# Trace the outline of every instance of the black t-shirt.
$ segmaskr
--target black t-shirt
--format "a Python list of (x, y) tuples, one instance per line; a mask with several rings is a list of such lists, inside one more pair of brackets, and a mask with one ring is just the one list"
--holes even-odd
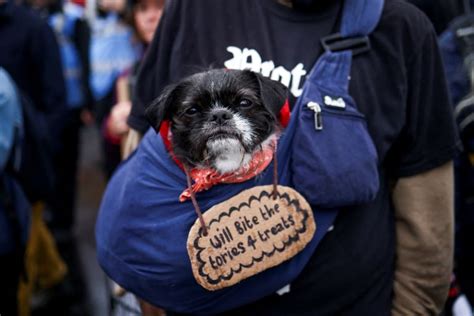
[[(380, 158), (380, 192), (372, 203), (344, 208), (339, 214), (332, 231), (327, 233), (301, 276), (291, 284), (291, 292), (282, 296), (275, 295), (227, 314), (240, 315), (390, 315), (394, 264), (395, 227), (390, 185), (396, 178), (414, 175), (438, 166), (450, 160), (455, 152), (455, 131), (437, 44), (436, 34), (426, 16), (403, 0), (386, 0), (381, 22), (370, 37), (372, 49), (367, 53), (356, 56), (353, 61), (350, 88), (351, 94), (364, 114)], [(299, 94), (303, 82), (321, 51), (319, 39), (335, 31), (341, 6), (338, 1), (333, 1), (320, 12), (298, 12), (283, 6), (272, 0), (199, 0), (169, 0), (155, 38), (141, 67), (129, 125), (144, 133), (149, 126), (143, 116), (144, 107), (158, 95), (165, 85), (178, 80), (188, 74), (213, 67), (242, 68), (246, 67), (262, 73), (287, 85), (296, 98)]]
[(143, 115), (144, 107), (159, 95), (164, 86), (191, 74), (211, 68), (250, 69), (261, 73), (281, 82), (290, 88), (294, 96), (298, 96), (306, 75), (322, 51), (320, 38), (333, 32), (341, 5), (341, 0), (320, 0), (323, 4), (316, 11), (298, 12), (277, 3), (273, 0), (245, 1), (234, 0), (230, 1), (205, 1), (197, 3), (190, 1), (169, 1), (162, 17), (155, 37), (142, 65), (132, 111), (129, 121), (131, 127), (145, 133), (149, 126)]

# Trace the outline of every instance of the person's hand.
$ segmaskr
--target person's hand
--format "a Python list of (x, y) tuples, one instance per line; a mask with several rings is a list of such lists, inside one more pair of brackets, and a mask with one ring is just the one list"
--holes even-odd
[(121, 102), (117, 104), (112, 108), (109, 119), (107, 125), (108, 132), (112, 135), (117, 137), (121, 137), (129, 131), (129, 128), (127, 124), (127, 119), (129, 115), (131, 110), (131, 106), (132, 106), (130, 101), (124, 101), (126, 102)]
[(81, 111), (80, 116), (81, 121), (84, 125), (89, 126), (93, 124), (95, 120), (94, 116), (90, 110), (85, 109)]
[(166, 316), (166, 312), (162, 309), (154, 306), (150, 304), (143, 300), (139, 299), (139, 303), (142, 313), (143, 316)]

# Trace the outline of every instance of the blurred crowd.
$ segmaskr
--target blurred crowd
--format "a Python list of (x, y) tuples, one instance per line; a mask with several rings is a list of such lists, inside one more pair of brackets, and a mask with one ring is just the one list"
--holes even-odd
[[(80, 268), (75, 236), (73, 232), (76, 214), (77, 180), (81, 130), (85, 125), (100, 132), (103, 157), (103, 173), (109, 178), (123, 158), (130, 132), (126, 122), (131, 109), (137, 72), (158, 25), (165, 6), (165, 0), (100, 0), (96, 3), (85, 0), (0, 0), (0, 281), (0, 315), (88, 315), (83, 275)], [(474, 306), (474, 17), (471, 13), (472, 1), (450, 0), (411, 0), (428, 15), (440, 37), (440, 46), (445, 65), (455, 113), (463, 146), (455, 162), (456, 178), (456, 248), (452, 287), (447, 300), (446, 315), (453, 315), (453, 311)], [(137, 307), (133, 301), (127, 308), (132, 315)], [(39, 294), (46, 292), (50, 295), (39, 298)]]
[(0, 142), (4, 151), (1, 157), (0, 260), (2, 287), (0, 297), (0, 314), (5, 315), (44, 315), (84, 315), (89, 313), (86, 308), (84, 278), (81, 272), (74, 232), (77, 191), (77, 180), (80, 143), (80, 129), (85, 126), (95, 127), (100, 131), (104, 159), (103, 170), (108, 178), (120, 161), (120, 136), (128, 130), (125, 124), (111, 124), (110, 117), (125, 116), (130, 109), (130, 94), (139, 62), (152, 38), (161, 16), (164, 0), (107, 0), (86, 4), (84, 0), (33, 0), (24, 2), (0, 1)]

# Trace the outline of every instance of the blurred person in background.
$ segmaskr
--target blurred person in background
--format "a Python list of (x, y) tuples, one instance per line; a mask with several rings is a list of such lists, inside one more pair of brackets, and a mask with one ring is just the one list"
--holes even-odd
[(21, 148), (20, 144), (23, 133), (23, 120), (20, 99), (13, 81), (6, 71), (0, 67), (0, 232), (0, 278), (2, 282), (0, 289), (0, 311), (8, 315), (18, 315), (18, 292), (21, 276), (24, 276), (24, 262), (26, 243), (29, 234), (30, 218), (30, 206), (21, 188), (15, 179), (14, 172), (18, 166), (18, 162), (21, 157)]
[(455, 161), (456, 199), (456, 234), (455, 271), (457, 283), (461, 291), (467, 298), (471, 306), (474, 306), (474, 16), (471, 11), (474, 6), (474, 1), (468, 0), (465, 6), (465, 14), (452, 22), (449, 27), (440, 37), (440, 45), (454, 109), (454, 113), (463, 145), (463, 150)]
[[(26, 152), (20, 170), (21, 181), (30, 201), (46, 200), (51, 201), (54, 190), (55, 171), (53, 158), (60, 146), (60, 137), (64, 124), (62, 119), (66, 110), (66, 102), (65, 87), (58, 45), (53, 32), (50, 27), (35, 14), (26, 8), (9, 2), (3, 1), (0, 8), (0, 64), (10, 75), (18, 87), (21, 96), (28, 105), (24, 109), (26, 120), (31, 120), (25, 127), (27, 136), (34, 136), (40, 143), (32, 145), (27, 137), (28, 145), (26, 149), (32, 152)], [(33, 150), (39, 151), (35, 154)]]
[(57, 311), (65, 312), (76, 309), (80, 314), (85, 297), (85, 283), (81, 270), (79, 256), (74, 232), (76, 201), (78, 164), (79, 162), (80, 130), (82, 123), (91, 123), (91, 108), (93, 101), (89, 84), (90, 70), (89, 54), (90, 46), (90, 32), (88, 23), (85, 18), (85, 0), (64, 0), (31, 0), (28, 4), (46, 20), (54, 32), (59, 45), (62, 69), (65, 82), (66, 102), (67, 107), (62, 117), (63, 127), (59, 141), (59, 149), (54, 159), (55, 169), (57, 173), (55, 184), (55, 198), (50, 201), (47, 206), (48, 213), (46, 217), (60, 252), (68, 267), (68, 273), (66, 279), (49, 295), (49, 299), (41, 304), (41, 308), (46, 313), (53, 313)]
[(60, 149), (55, 159), (55, 166), (58, 173), (55, 190), (56, 196), (51, 203), (51, 219), (49, 225), (54, 231), (56, 238), (66, 242), (72, 238), (72, 232), (74, 225), (74, 220), (76, 193), (76, 183), (79, 155), (79, 132), (82, 123), (91, 123), (91, 108), (93, 101), (89, 84), (90, 70), (89, 54), (90, 44), (90, 32), (88, 23), (85, 18), (85, 0), (68, 0), (64, 2), (57, 0), (32, 0), (30, 5), (46, 19), (55, 33), (59, 45), (66, 90), (66, 100), (67, 108), (63, 117), (64, 127), (61, 134), (60, 143)]
[(136, 49), (133, 45), (133, 30), (125, 23), (125, 18), (126, 0), (99, 0), (97, 3), (97, 16), (91, 24), (91, 38), (90, 53), (91, 71), (90, 84), (94, 100), (96, 102), (95, 113), (96, 120), (101, 123), (105, 115), (111, 108), (114, 91), (114, 85), (117, 78), (124, 70), (129, 68), (137, 59), (137, 54)]
[[(134, 32), (131, 26), (126, 23), (126, 0), (99, 0), (98, 5), (98, 15), (92, 26), (92, 32), (90, 56), (91, 64), (91, 87), (95, 103), (94, 110), (94, 114), (97, 126), (104, 132), (105, 119), (109, 114), (112, 107), (116, 102), (117, 95), (116, 86), (117, 80), (123, 72), (133, 67), (142, 54), (142, 46), (134, 37)], [(104, 137), (103, 141), (104, 171), (109, 178), (120, 160), (114, 145), (109, 143)]]
[[(59, 256), (54, 242), (42, 219), (43, 202), (50, 203), (55, 199), (55, 173), (54, 157), (60, 148), (61, 142), (60, 138), (64, 125), (63, 119), (66, 109), (65, 85), (62, 70), (59, 49), (53, 32), (47, 23), (26, 7), (0, 0), (0, 65), (9, 75), (15, 84), (23, 118), (23, 138), (21, 142), (21, 161), (17, 170), (9, 170), (10, 174), (19, 184), (32, 207), (31, 227), (25, 253), (24, 271), (26, 276), (19, 285), (20, 315), (28, 315), (32, 291), (53, 287), (61, 281), (66, 273), (66, 267)], [(11, 270), (12, 277), (16, 270)]]
[[(131, 93), (135, 87), (138, 70), (142, 59), (141, 57), (133, 66), (122, 74), (117, 81), (116, 86), (116, 99), (118, 103), (113, 107), (109, 116), (105, 121), (104, 130), (104, 136), (106, 141), (111, 149), (110, 153), (114, 155), (114, 160), (113, 170), (117, 166), (121, 159), (121, 148), (127, 133), (130, 131), (126, 122), (131, 109)], [(164, 6), (165, 0), (132, 0), (130, 3), (130, 11), (128, 19), (133, 28), (136, 41), (142, 46), (142, 57), (143, 57), (147, 49), (153, 38), (156, 29), (160, 20)]]

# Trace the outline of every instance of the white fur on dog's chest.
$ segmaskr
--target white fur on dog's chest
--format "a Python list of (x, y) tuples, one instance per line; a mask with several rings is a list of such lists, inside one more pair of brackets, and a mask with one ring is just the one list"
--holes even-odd
[(222, 138), (224, 139), (213, 140), (208, 142), (207, 146), (209, 153), (216, 157), (213, 162), (213, 167), (221, 174), (227, 173), (238, 170), (242, 166), (246, 165), (251, 159), (251, 154), (247, 154), (241, 144), (240, 141), (234, 138)]

